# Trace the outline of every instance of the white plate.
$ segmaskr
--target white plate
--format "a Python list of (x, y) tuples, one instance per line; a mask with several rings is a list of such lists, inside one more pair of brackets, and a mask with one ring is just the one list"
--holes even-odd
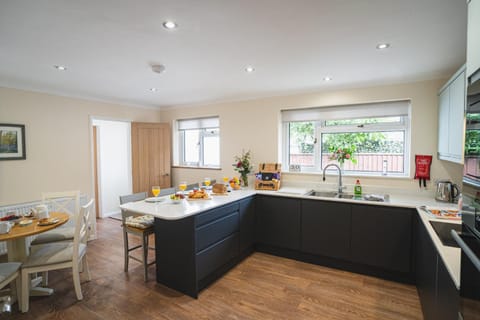
[(158, 197), (149, 197), (151, 198), (146, 198), (145, 201), (148, 202), (154, 203), (156, 202), (160, 202), (164, 201), (164, 198)]

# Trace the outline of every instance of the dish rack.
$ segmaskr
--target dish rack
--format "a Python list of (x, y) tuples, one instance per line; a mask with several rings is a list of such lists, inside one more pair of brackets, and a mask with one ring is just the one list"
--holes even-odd
[(259, 166), (259, 172), (255, 174), (256, 176), (255, 185), (255, 189), (260, 190), (269, 190), (276, 191), (280, 188), (281, 180), (281, 163), (260, 163)]

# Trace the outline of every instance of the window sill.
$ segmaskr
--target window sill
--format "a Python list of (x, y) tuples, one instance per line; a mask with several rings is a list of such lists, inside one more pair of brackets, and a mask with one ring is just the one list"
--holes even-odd
[(186, 169), (194, 169), (211, 170), (221, 170), (221, 168), (219, 167), (205, 167), (193, 166), (189, 166), (175, 165), (171, 167), (173, 168)]
[[(357, 177), (370, 178), (374, 179), (378, 178), (385, 179), (383, 178), (392, 179), (411, 179), (411, 177), (402, 175), (384, 175), (380, 174), (376, 175), (362, 173), (348, 172), (342, 172), (342, 176), (345, 177)], [(282, 176), (283, 174), (288, 175), (306, 175), (319, 176), (323, 175), (323, 172), (316, 172), (312, 171), (310, 172), (306, 171), (298, 172), (294, 172), (282, 171)], [(327, 176), (338, 175), (338, 171), (335, 171), (331, 170), (333, 171), (327, 171), (326, 174)]]

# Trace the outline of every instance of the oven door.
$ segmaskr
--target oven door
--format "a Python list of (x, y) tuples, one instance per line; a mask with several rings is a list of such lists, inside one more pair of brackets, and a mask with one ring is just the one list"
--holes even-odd
[(461, 304), (460, 308), (461, 316), (459, 319), (468, 320), (480, 320), (480, 240), (471, 230), (466, 224), (462, 224), (462, 234), (458, 235), (455, 231), (452, 230), (452, 235), (461, 249), (461, 273), (460, 290)]

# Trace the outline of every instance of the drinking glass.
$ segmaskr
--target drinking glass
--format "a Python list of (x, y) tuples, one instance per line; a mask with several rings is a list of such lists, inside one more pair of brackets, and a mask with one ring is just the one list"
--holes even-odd
[(184, 193), (187, 187), (187, 182), (184, 181), (180, 182), (179, 187), (179, 188), (182, 192), (183, 193)]
[(222, 178), (225, 185), (228, 185), (229, 177), (227, 176), (225, 176)]
[(205, 177), (207, 178), (204, 178), (204, 183), (207, 188), (209, 187), (211, 183), (211, 179), (209, 177)]
[(161, 190), (160, 186), (152, 186), (152, 195), (153, 193), (154, 197), (158, 197), (158, 194), (159, 196)]

